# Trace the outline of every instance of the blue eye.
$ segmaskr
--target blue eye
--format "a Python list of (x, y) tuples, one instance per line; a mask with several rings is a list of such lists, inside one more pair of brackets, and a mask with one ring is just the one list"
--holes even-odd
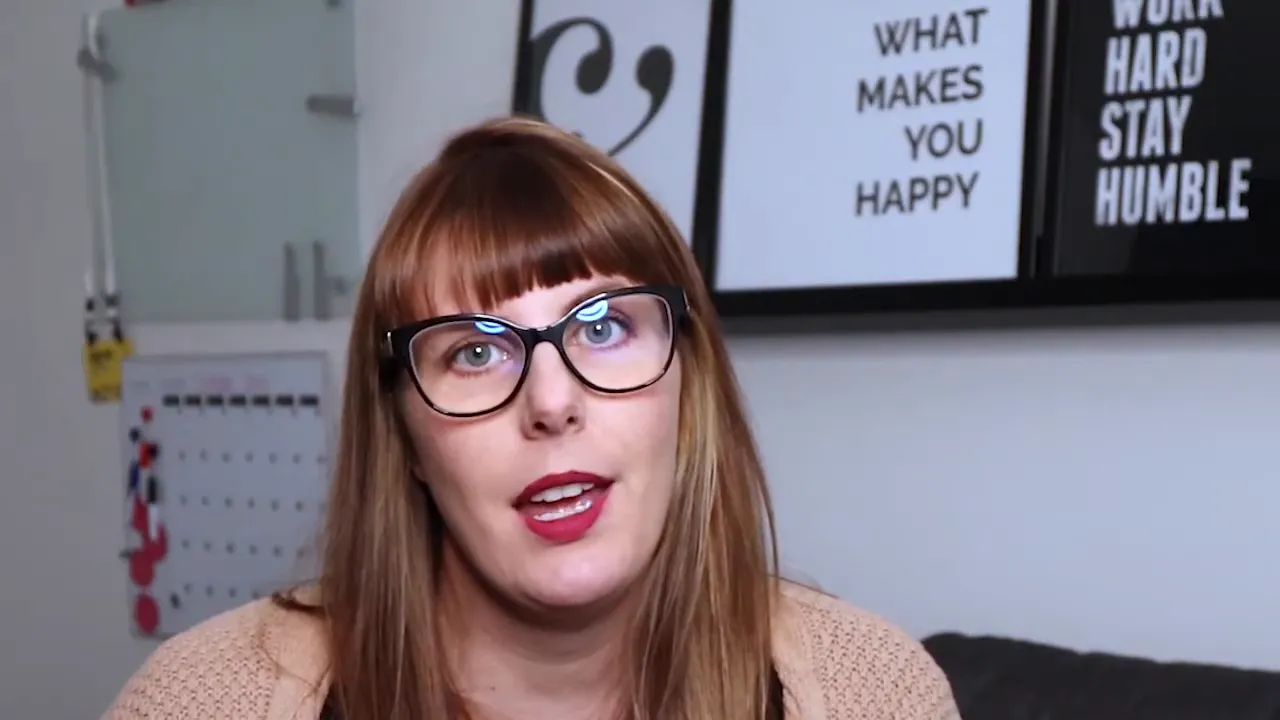
[(605, 317), (609, 309), (609, 305), (608, 300), (602, 299), (580, 310), (575, 314), (575, 318), (580, 321), (587, 322), (593, 322)]
[(476, 321), (474, 324), (479, 331), (486, 334), (495, 335), (503, 334), (507, 331), (506, 327), (498, 323), (487, 321)]

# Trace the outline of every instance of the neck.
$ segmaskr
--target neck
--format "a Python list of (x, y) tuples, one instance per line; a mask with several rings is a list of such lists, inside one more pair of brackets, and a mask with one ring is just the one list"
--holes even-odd
[(624, 677), (621, 670), (627, 632), (626, 615), (615, 602), (608, 607), (576, 609), (572, 612), (555, 612), (518, 606), (504, 599), (482, 583), (473, 569), (445, 542), (442, 604), (455, 677), (465, 697), (482, 712), (488, 711), (499, 717), (601, 718), (609, 716), (621, 698), (616, 694)]

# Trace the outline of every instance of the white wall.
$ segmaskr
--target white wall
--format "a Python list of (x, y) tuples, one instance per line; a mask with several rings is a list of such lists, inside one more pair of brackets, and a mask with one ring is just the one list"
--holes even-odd
[(88, 407), (80, 374), (80, 335), (76, 319), (82, 304), (80, 287), (89, 227), (85, 190), (79, 78), (72, 59), (80, 28), (76, 0), (0, 3), (0, 716), (19, 718), (90, 718), (121, 679), (117, 667), (138, 662), (146, 649), (126, 638), (123, 567), (115, 555), (122, 545), (122, 495), (114, 466), (120, 461), (112, 430), (116, 416), (111, 408)]
[(1275, 474), (1275, 431), (1280, 425), (1280, 389), (1275, 370), (1280, 351), (1280, 328), (1258, 326), (1227, 329), (1113, 329), (881, 335), (835, 338), (754, 339), (734, 342), (735, 355), (777, 496), (783, 549), (789, 563), (845, 597), (881, 611), (920, 635), (948, 628), (1013, 635), (1086, 648), (1280, 668), (1280, 580), (1274, 570), (1280, 530), (1275, 520), (1280, 491)]
[[(1280, 535), (1272, 519), (1280, 488), (1269, 485), (1280, 388), (1273, 371), (1280, 330), (1259, 325), (1217, 332), (1206, 329), (1121, 329), (860, 334), (841, 337), (737, 338), (732, 343), (777, 495), (784, 551), (789, 567), (921, 634), (944, 628), (1005, 633), (1074, 645), (1280, 668), (1280, 584), (1266, 562)], [(123, 536), (114, 409), (85, 403), (79, 362), (81, 279), (88, 224), (77, 72), (72, 63), (80, 14), (95, 0), (46, 0), (0, 4), (0, 716), (7, 718), (93, 718), (153, 645), (128, 637), (124, 567), (115, 557)], [(363, 229), (369, 238), (401, 184), (451, 128), (504, 110), (508, 101), (517, 0), (466, 1), (365, 0), (359, 10)], [(277, 327), (136, 328), (142, 351), (268, 349)], [(336, 323), (290, 327), (274, 347), (329, 349), (339, 363), (345, 327)]]

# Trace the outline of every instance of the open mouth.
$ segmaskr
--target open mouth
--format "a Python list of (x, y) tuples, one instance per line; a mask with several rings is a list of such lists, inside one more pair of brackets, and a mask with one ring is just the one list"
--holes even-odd
[(592, 474), (574, 472), (545, 477), (530, 485), (515, 502), (515, 508), (522, 516), (528, 528), (536, 535), (552, 542), (570, 542), (585, 536), (598, 519), (608, 496), (612, 481)]
[(580, 514), (590, 509), (599, 498), (604, 489), (591, 483), (577, 482), (543, 491), (536, 494), (527, 506), (534, 520), (542, 522), (551, 522)]

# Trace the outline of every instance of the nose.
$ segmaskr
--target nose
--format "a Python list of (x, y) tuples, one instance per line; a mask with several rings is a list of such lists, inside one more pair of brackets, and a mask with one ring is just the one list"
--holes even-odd
[(573, 375), (554, 347), (547, 343), (542, 343), (534, 350), (522, 395), (523, 430), (530, 439), (560, 436), (581, 430), (583, 425), (584, 389)]

